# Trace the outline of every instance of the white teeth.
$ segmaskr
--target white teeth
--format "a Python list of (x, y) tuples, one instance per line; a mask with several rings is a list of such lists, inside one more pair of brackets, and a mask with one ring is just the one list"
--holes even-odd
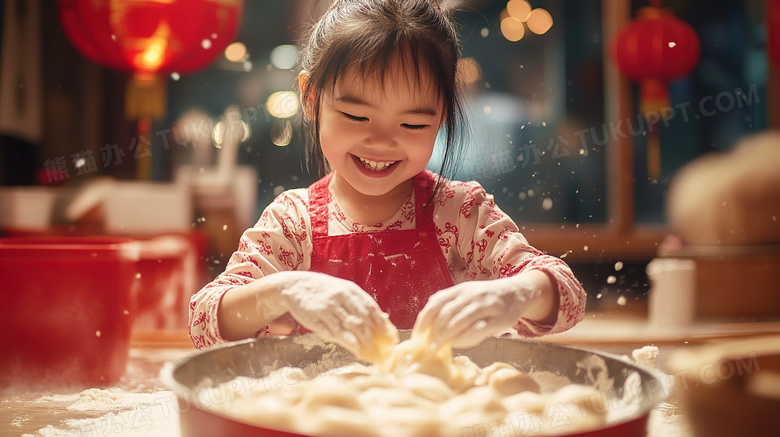
[(395, 163), (397, 161), (383, 162), (379, 162), (373, 161), (358, 157), (359, 161), (362, 163), (365, 168), (375, 171), (380, 171), (384, 170)]

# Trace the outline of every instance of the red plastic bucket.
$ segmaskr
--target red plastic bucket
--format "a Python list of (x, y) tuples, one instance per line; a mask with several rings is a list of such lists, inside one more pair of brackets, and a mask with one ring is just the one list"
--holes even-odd
[(83, 386), (104, 385), (117, 380), (125, 373), (132, 324), (133, 298), (139, 253), (138, 243), (131, 239), (107, 237), (29, 237), (0, 239), (0, 351), (0, 387), (17, 386)]
[(137, 310), (135, 314), (133, 327), (134, 331), (172, 329), (186, 329), (188, 320), (189, 300), (193, 293), (206, 284), (201, 280), (198, 265), (203, 253), (199, 239), (200, 234), (194, 232), (187, 234), (168, 234), (150, 238), (139, 238), (141, 246), (138, 268), (140, 275), (140, 284), (136, 298)]

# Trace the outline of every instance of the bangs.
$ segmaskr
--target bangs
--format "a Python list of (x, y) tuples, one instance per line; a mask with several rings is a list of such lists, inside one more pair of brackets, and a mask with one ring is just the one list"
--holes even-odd
[[(348, 43), (343, 51), (336, 51), (333, 62), (321, 71), (322, 75), (313, 81), (319, 89), (333, 89), (338, 79), (346, 79), (353, 75), (366, 80), (376, 80), (384, 90), (386, 80), (404, 80), (406, 84), (422, 89), (432, 87), (438, 101), (446, 106), (447, 96), (446, 90), (453, 87), (455, 72), (448, 69), (446, 63), (442, 62), (440, 53), (436, 48), (423, 44), (414, 44), (406, 40), (388, 41), (374, 48), (366, 44)], [(393, 77), (398, 70), (393, 68), (397, 62), (400, 67), (401, 77)]]

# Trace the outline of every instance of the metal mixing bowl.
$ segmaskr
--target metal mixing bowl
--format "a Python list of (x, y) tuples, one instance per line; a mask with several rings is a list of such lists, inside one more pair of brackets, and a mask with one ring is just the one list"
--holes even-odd
[[(282, 367), (314, 368), (321, 372), (331, 370), (355, 361), (355, 357), (335, 344), (323, 342), (312, 334), (243, 340), (200, 352), (168, 364), (161, 370), (161, 380), (177, 395), (182, 437), (253, 436), (278, 437), (301, 437), (301, 435), (248, 424), (213, 411), (203, 401), (203, 391), (240, 376), (263, 377)], [(527, 373), (546, 372), (569, 378), (571, 382), (596, 387), (605, 395), (594, 407), (600, 409), (608, 408), (610, 419), (607, 426), (570, 435), (594, 437), (618, 437), (645, 436), (650, 410), (667, 396), (660, 372), (638, 366), (626, 358), (599, 352), (537, 341), (506, 338), (490, 338), (474, 348), (454, 351), (454, 355), (465, 355), (481, 367), (497, 362), (506, 362)], [(214, 392), (207, 403), (224, 401), (234, 393), (224, 390)], [(260, 391), (270, 389), (271, 381), (264, 381), (248, 389)], [(409, 331), (401, 331), (401, 340), (408, 338)], [(246, 390), (249, 388), (235, 386), (232, 390)], [(465, 437), (470, 430), (464, 430)]]

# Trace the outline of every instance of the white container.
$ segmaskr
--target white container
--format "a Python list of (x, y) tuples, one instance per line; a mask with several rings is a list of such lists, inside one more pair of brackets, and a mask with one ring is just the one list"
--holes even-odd
[(174, 180), (176, 184), (189, 186), (192, 190), (192, 195), (197, 205), (203, 208), (218, 208), (233, 209), (236, 221), (236, 225), (241, 231), (254, 225), (258, 218), (256, 210), (258, 179), (257, 171), (254, 167), (241, 165), (233, 168), (231, 174), (223, 174), (212, 169), (201, 170), (190, 166), (181, 166), (176, 169)]
[(125, 234), (158, 235), (168, 233), (185, 232), (191, 230), (193, 221), (193, 212), (192, 201), (189, 187), (179, 184), (144, 182), (118, 182), (105, 198), (104, 210), (106, 232), (110, 234)]
[(649, 297), (648, 319), (651, 326), (662, 328), (672, 328), (690, 325), (694, 321), (695, 311), (696, 287), (696, 264), (694, 260), (688, 259), (666, 258), (655, 258), (646, 266), (646, 272), (651, 282)]
[(68, 193), (66, 189), (62, 188), (35, 186), (15, 186), (13, 187), (0, 187), (0, 227), (20, 229), (41, 230), (50, 228), (54, 214), (55, 204), (66, 197)]

